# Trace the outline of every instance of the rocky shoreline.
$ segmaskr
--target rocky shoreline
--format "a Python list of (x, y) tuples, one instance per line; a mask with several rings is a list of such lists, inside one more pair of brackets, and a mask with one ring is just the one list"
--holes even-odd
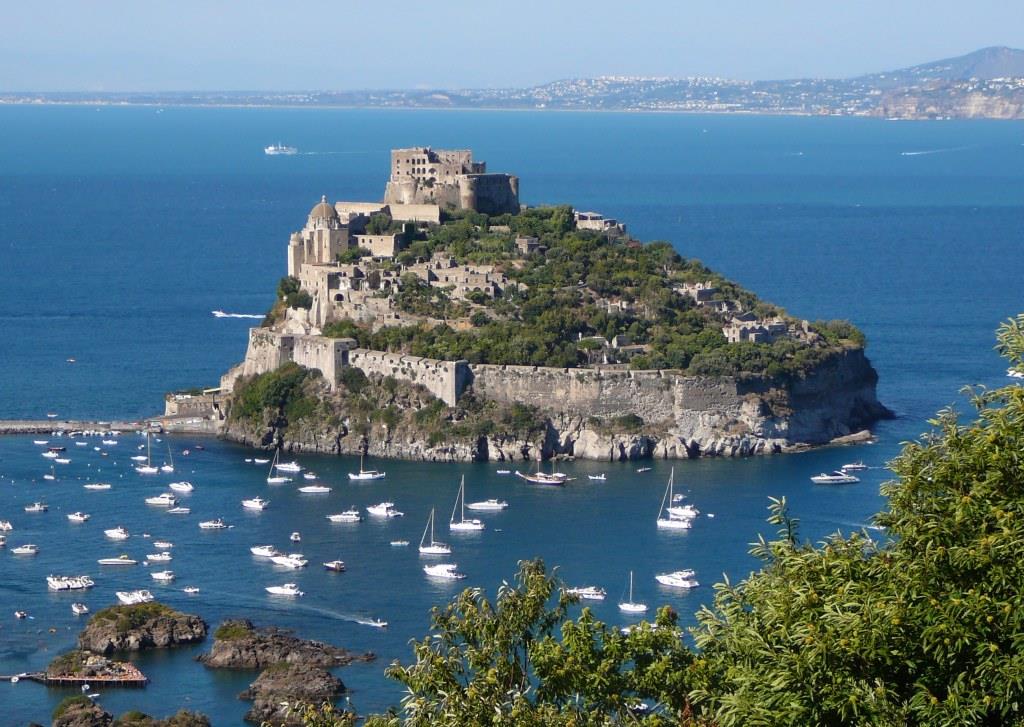
[(207, 623), (197, 616), (182, 613), (157, 603), (129, 606), (115, 606), (100, 611), (91, 618), (79, 636), (78, 643), (80, 649), (97, 654), (108, 655), (116, 651), (135, 651), (152, 648), (168, 648), (202, 641), (207, 636)]

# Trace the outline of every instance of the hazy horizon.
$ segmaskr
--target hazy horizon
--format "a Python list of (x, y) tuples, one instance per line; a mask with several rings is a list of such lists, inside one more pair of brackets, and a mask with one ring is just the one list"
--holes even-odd
[(7, 8), (0, 32), (0, 91), (69, 92), (278, 91), (440, 88), (459, 89), (530, 86), (561, 79), (603, 76), (705, 76), (744, 80), (853, 77), (958, 56), (988, 46), (1024, 47), (1024, 4), (980, 0), (969, 6), (951, 0), (890, 2), (871, 0), (843, 8), (806, 0), (787, 0), (765, 8), (734, 0), (688, 3), (654, 0), (628, 10), (605, 0), (567, 0), (554, 7), (536, 0), (525, 0), (514, 6), (457, 1), (441, 6), (386, 7), (358, 0), (342, 6), (321, 0), (294, 3), (286, 8), (261, 1), (242, 8), (230, 3), (193, 0), (139, 4), (115, 0), (100, 6), (57, 0), (44, 6), (21, 4)]

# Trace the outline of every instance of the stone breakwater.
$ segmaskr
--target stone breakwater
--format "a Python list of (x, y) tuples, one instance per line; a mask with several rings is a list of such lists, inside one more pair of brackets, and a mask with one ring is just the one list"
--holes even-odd
[[(535, 406), (545, 417), (543, 432), (528, 439), (501, 433), (469, 439), (452, 436), (433, 443), (413, 432), (361, 436), (341, 424), (299, 422), (284, 428), (230, 422), (222, 433), (231, 440), (263, 448), (279, 441), (288, 450), (340, 454), (356, 454), (430, 461), (479, 461), (512, 462), (563, 455), (604, 461), (651, 458), (684, 459), (705, 456), (743, 456), (783, 452), (823, 444), (857, 434), (877, 420), (892, 415), (876, 398), (877, 375), (861, 348), (848, 348), (802, 376), (781, 384), (759, 377), (687, 377), (674, 372), (543, 368), (517, 366), (465, 365), (466, 390), (481, 398), (506, 403), (518, 402)], [(398, 367), (393, 370), (369, 372), (415, 383), (416, 375)]]

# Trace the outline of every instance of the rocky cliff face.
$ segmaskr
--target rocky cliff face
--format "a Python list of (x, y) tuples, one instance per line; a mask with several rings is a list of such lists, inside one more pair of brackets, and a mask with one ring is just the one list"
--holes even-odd
[(332, 702), (346, 690), (342, 682), (323, 667), (292, 663), (283, 663), (267, 668), (239, 697), (253, 701), (252, 706), (245, 716), (245, 720), (263, 725), (302, 726), (302, 705), (319, 705)]
[[(223, 433), (228, 439), (258, 447), (282, 446), (287, 450), (433, 461), (458, 461), (529, 462), (539, 457), (566, 456), (609, 461), (651, 458), (682, 459), (709, 456), (743, 456), (775, 453), (822, 444), (851, 435), (892, 414), (876, 398), (877, 375), (861, 349), (847, 349), (802, 377), (780, 384), (757, 377), (748, 379), (679, 377), (656, 382), (664, 401), (635, 413), (642, 416), (656, 410), (655, 419), (625, 426), (615, 418), (587, 416), (586, 406), (554, 391), (543, 409), (543, 424), (534, 435), (524, 437), (498, 431), (475, 437), (456, 435), (427, 437), (413, 428), (372, 430), (368, 436), (348, 430), (342, 416), (301, 421), (290, 424), (277, 418), (266, 423), (230, 422)], [(623, 385), (605, 384), (605, 392), (637, 387), (636, 382), (623, 380)]]
[(308, 666), (331, 667), (346, 665), (354, 661), (374, 659), (373, 654), (353, 654), (345, 649), (318, 641), (299, 639), (287, 631), (271, 627), (257, 628), (248, 620), (228, 620), (218, 628), (211, 652), (197, 657), (199, 662), (210, 668), (233, 668), (256, 669), (284, 663)]
[(153, 604), (143, 604), (142, 607), (130, 606), (113, 607), (97, 613), (89, 622), (79, 636), (79, 648), (97, 654), (109, 654), (115, 651), (132, 651), (150, 648), (165, 648), (202, 641), (207, 633), (207, 624), (199, 617), (178, 612), (165, 607), (153, 608)]
[(165, 719), (157, 719), (138, 712), (129, 712), (116, 719), (97, 704), (83, 697), (71, 703), (66, 705), (52, 723), (52, 727), (210, 727), (210, 721), (205, 715), (183, 710)]

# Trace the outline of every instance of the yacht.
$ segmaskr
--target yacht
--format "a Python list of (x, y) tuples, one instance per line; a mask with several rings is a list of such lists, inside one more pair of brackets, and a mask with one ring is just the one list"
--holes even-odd
[(331, 488), (323, 485), (310, 485), (298, 488), (298, 491), (305, 494), (325, 494), (331, 492)]
[(406, 547), (409, 545), (409, 541), (405, 540), (395, 540), (390, 542), (391, 547)]
[(332, 571), (338, 572), (342, 572), (346, 570), (345, 562), (341, 560), (332, 560), (334, 561), (323, 562), (325, 569)]
[(547, 473), (540, 471), (540, 463), (538, 459), (538, 466), (537, 470), (531, 473), (524, 474), (516, 470), (515, 475), (520, 478), (533, 484), (560, 486), (564, 485), (568, 478), (566, 474), (558, 472)]
[(596, 475), (588, 475), (588, 479), (592, 481), (606, 481), (607, 479), (606, 475), (603, 473)]
[(666, 508), (665, 511), (669, 516), (670, 518), (678, 520), (691, 520), (696, 518), (701, 512), (691, 505), (673, 505)]
[(657, 574), (654, 578), (662, 585), (679, 588), (690, 589), (700, 585), (694, 578), (695, 572), (691, 569), (686, 569), (669, 573)]
[(280, 449), (279, 448), (275, 450), (273, 459), (270, 466), (266, 480), (267, 484), (282, 484), (291, 481), (291, 479), (280, 474), (275, 474), (275, 472), (278, 467), (278, 461), (280, 453)]
[(593, 586), (578, 587), (566, 588), (565, 593), (569, 595), (575, 596), (582, 600), (586, 600), (603, 601), (606, 597), (606, 591), (601, 588)]
[(673, 514), (673, 510), (679, 511), (679, 507), (673, 507), (666, 505), (673, 500), (674, 467), (670, 470), (670, 475), (661, 504), (656, 522), (657, 527), (661, 529), (690, 529), (692, 525), (691, 520), (691, 516), (683, 516), (679, 514)]
[(190, 493), (194, 491), (194, 486), (190, 482), (186, 481), (179, 482), (173, 482), (168, 485), (169, 489), (173, 490), (177, 492), (186, 493)]
[(59, 457), (59, 453), (51, 450), (42, 453), (41, 457), (42, 456), (49, 459), (55, 459)]
[(267, 592), (273, 595), (294, 596), (301, 596), (305, 593), (297, 589), (297, 585), (293, 583), (287, 583), (280, 586), (271, 586), (264, 588)]
[[(466, 519), (464, 514), (465, 508), (465, 492), (464, 475), (461, 479), (460, 486), (450, 520), (450, 531), (480, 531), (484, 529), (484, 523), (478, 519)], [(460, 513), (458, 519), (456, 519), (456, 513)]]
[(280, 143), (270, 145), (264, 148), (264, 153), (267, 155), (295, 155), (299, 152), (296, 147), (288, 146), (284, 145)]
[(363, 518), (359, 511), (353, 507), (353, 508), (339, 513), (326, 516), (326, 518), (332, 522), (361, 522)]
[(505, 469), (498, 469), (494, 472), (499, 475), (507, 475), (511, 474), (511, 470)]
[(88, 606), (82, 603), (74, 603), (71, 605), (71, 609), (74, 615), (83, 615), (89, 613), (89, 609)]
[(498, 511), (510, 507), (507, 501), (492, 498), (484, 501), (481, 501), (465, 504), (466, 509), (481, 511)]
[(437, 564), (435, 565), (425, 565), (423, 569), (426, 575), (436, 578), (454, 580), (466, 579), (466, 575), (457, 571), (457, 564)]
[(151, 602), (154, 598), (151, 592), (144, 589), (130, 591), (119, 591), (115, 593), (116, 596), (121, 603), (125, 605), (132, 605)]
[(35, 502), (31, 505), (25, 506), (24, 511), (29, 513), (48, 512), (48, 505), (39, 502)]
[(293, 553), (284, 555), (284, 554), (271, 557), (271, 561), (277, 565), (295, 569), (302, 568), (308, 564), (308, 560), (301, 553)]
[[(268, 458), (253, 458), (251, 461), (256, 464), (266, 464), (272, 461)], [(248, 458), (246, 461), (249, 462)]]
[(242, 500), (243, 509), (257, 510), (261, 511), (266, 509), (270, 502), (258, 496), (257, 497)]
[(13, 526), (10, 521), (6, 520), (0, 520), (0, 532), (9, 532), (13, 530)]
[[(28, 617), (28, 613), (21, 610), (17, 610), (14, 614), (17, 619), (24, 619)], [(11, 681), (13, 682), (16, 677), (13, 677)]]
[(154, 541), (153, 544), (154, 547), (159, 548), (166, 550), (170, 549), (174, 547), (174, 543), (167, 541)]
[(295, 461), (275, 464), (275, 466), (278, 471), (297, 473), (302, 471), (303, 467)]
[(169, 461), (162, 464), (159, 468), (160, 471), (164, 473), (173, 473), (175, 470), (173, 459), (173, 455), (171, 450), (169, 441), (165, 444), (167, 444), (168, 457)]
[(103, 439), (102, 444), (109, 446), (117, 445), (118, 444), (118, 440), (114, 439)]
[(71, 460), (68, 458), (57, 457), (59, 458), (54, 459), (54, 462), (62, 464), (70, 464)]
[(190, 508), (186, 507), (178, 506), (177, 507), (169, 508), (166, 512), (169, 514), (181, 514), (185, 515), (190, 514)]
[(856, 461), (858, 462), (848, 463), (841, 466), (841, 471), (845, 472), (856, 471), (860, 471), (867, 470), (868, 466), (861, 461)]
[(168, 562), (172, 560), (173, 556), (168, 552), (164, 551), (164, 552), (150, 554), (145, 557), (148, 562)]
[(49, 481), (56, 481), (55, 468), (51, 466), (51, 471), (48, 473), (43, 475), (43, 479)]
[(365, 470), (363, 467), (364, 454), (360, 454), (360, 467), (358, 473), (348, 473), (349, 480), (373, 480), (382, 479), (386, 476), (385, 472), (373, 470)]
[(308, 471), (303, 473), (303, 479), (310, 480), (314, 480), (317, 478), (317, 474), (313, 472)]
[(172, 582), (175, 578), (174, 572), (169, 570), (164, 570), (150, 573), (152, 579), (161, 582)]
[[(435, 512), (432, 507), (431, 513), (421, 539), (419, 546), (419, 553), (426, 555), (447, 555), (452, 553), (450, 546), (434, 540), (434, 526)], [(427, 539), (427, 533), (429, 530), (430, 536), (429, 542)]]
[(177, 499), (172, 493), (162, 493), (161, 495), (145, 498), (146, 504), (159, 506), (174, 507), (177, 503)]
[(273, 545), (258, 545), (250, 547), (250, 551), (253, 555), (270, 558), (282, 554)]
[(652, 471), (652, 467), (641, 467), (636, 470), (637, 473), (644, 473)]
[(96, 561), (101, 565), (123, 565), (125, 566), (137, 564), (137, 560), (131, 558), (126, 554), (122, 554), (115, 558), (103, 558)]
[(209, 521), (203, 521), (199, 523), (199, 528), (202, 529), (212, 530), (219, 529), (225, 529), (228, 527), (221, 518), (217, 518)]
[(128, 539), (130, 536), (127, 530), (120, 526), (116, 527), (116, 528), (104, 530), (105, 537), (115, 540), (121, 540)]
[(90, 518), (89, 514), (78, 511), (67, 515), (67, 519), (72, 522), (79, 522), (79, 523), (88, 521)]
[(816, 484), (850, 484), (860, 482), (859, 478), (855, 476), (842, 471), (835, 471), (830, 474), (824, 473), (810, 477), (811, 481)]
[(48, 444), (48, 440), (33, 440), (34, 445), (40, 445), (40, 446)]
[(38, 546), (34, 544), (26, 544), (21, 546), (16, 547), (11, 550), (12, 553), (18, 555), (36, 555), (38, 552)]
[(145, 462), (147, 458), (146, 457), (145, 455), (137, 455), (130, 457), (131, 460), (137, 462)]
[(201, 591), (198, 587), (192, 586), (187, 586), (182, 589), (184, 593), (191, 595), (197, 594)]
[(83, 485), (84, 489), (96, 491), (112, 489), (110, 483), (90, 483)]
[(158, 467), (152, 465), (151, 456), (151, 449), (150, 432), (146, 433), (147, 442), (146, 446), (147, 452), (145, 464), (141, 464), (135, 467), (135, 471), (140, 474), (155, 474), (160, 471)]
[(83, 590), (91, 588), (95, 585), (93, 580), (87, 576), (57, 576), (49, 575), (46, 579), (49, 590), (57, 591), (70, 590)]
[(619, 603), (618, 606), (619, 610), (628, 613), (641, 613), (646, 612), (648, 608), (646, 604), (639, 602), (635, 602), (633, 599), (633, 572), (630, 570), (629, 587), (629, 595), (628, 600)]
[(289, 537), (291, 542), (301, 542), (301, 535), (299, 531), (293, 531)]
[(395, 510), (393, 502), (386, 501), (372, 506), (368, 506), (366, 509), (369, 514), (377, 516), (388, 517), (399, 517), (405, 515), (400, 511)]

